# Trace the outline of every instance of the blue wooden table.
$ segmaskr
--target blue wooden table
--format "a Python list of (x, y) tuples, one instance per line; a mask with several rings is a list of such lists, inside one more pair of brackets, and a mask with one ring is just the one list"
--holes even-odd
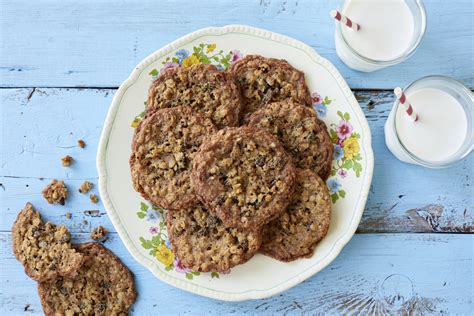
[[(21, 266), (13, 257), (11, 247), (11, 224), (27, 201), (32, 202), (49, 221), (67, 224), (77, 242), (88, 241), (91, 228), (101, 224), (112, 232), (105, 245), (115, 252), (135, 274), (139, 297), (133, 308), (133, 314), (262, 314), (299, 313), (394, 314), (469, 314), (473, 313), (474, 183), (474, 154), (449, 169), (431, 170), (401, 163), (390, 154), (384, 144), (383, 127), (394, 98), (390, 90), (397, 86), (403, 86), (424, 75), (443, 74), (459, 80), (472, 89), (474, 85), (473, 0), (427, 0), (428, 30), (419, 51), (409, 60), (400, 65), (369, 74), (358, 73), (347, 68), (337, 58), (333, 42), (334, 24), (327, 14), (339, 1), (299, 1), (295, 0), (225, 1), (122, 1), (1, 1), (0, 6), (0, 85), (1, 119), (0, 150), (0, 314), (42, 313), (35, 283), (24, 274)], [(366, 115), (372, 131), (375, 166), (372, 188), (363, 217), (356, 234), (337, 259), (320, 273), (285, 293), (268, 299), (235, 303), (221, 302), (197, 296), (166, 285), (137, 263), (126, 250), (100, 204), (92, 204), (76, 190), (85, 179), (97, 184), (95, 162), (96, 150), (104, 119), (116, 89), (141, 59), (172, 40), (202, 27), (224, 25), (233, 23), (261, 27), (302, 40), (336, 65), (352, 88)], [(54, 178), (64, 179), (71, 188), (71, 196), (66, 206), (50, 206), (41, 196), (41, 189)], [(69, 168), (61, 167), (60, 157), (72, 155), (76, 162)], [(84, 150), (76, 146), (77, 139), (84, 139), (88, 145)], [(72, 213), (72, 219), (65, 218), (67, 211)]]

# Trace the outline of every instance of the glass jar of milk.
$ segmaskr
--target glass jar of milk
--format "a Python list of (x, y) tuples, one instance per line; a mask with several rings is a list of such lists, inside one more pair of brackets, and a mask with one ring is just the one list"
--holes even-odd
[(358, 31), (336, 22), (335, 41), (337, 55), (347, 66), (355, 70), (366, 72), (371, 72), (388, 66), (397, 64), (409, 58), (418, 48), (426, 29), (426, 15), (422, 0), (345, 0), (342, 6), (341, 12), (361, 27)]
[(416, 122), (406, 112), (406, 108), (397, 100), (394, 104), (385, 125), (385, 139), (387, 147), (399, 160), (432, 168), (440, 168), (449, 166), (459, 161), (472, 152), (474, 145), (474, 128), (473, 124), (474, 114), (474, 97), (472, 92), (459, 82), (447, 77), (439, 76), (429, 76), (420, 79), (409, 85), (404, 91), (406, 98), (419, 118)]

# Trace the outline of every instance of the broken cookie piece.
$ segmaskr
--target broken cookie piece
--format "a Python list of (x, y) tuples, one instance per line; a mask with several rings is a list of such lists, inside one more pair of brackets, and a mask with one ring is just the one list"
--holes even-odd
[(103, 238), (109, 233), (107, 229), (102, 226), (98, 226), (93, 229), (90, 234), (91, 239), (95, 240), (99, 240)]
[(72, 164), (73, 160), (74, 159), (70, 156), (68, 155), (66, 156), (62, 158), (61, 157), (62, 166), (67, 167), (68, 167)]
[(79, 191), (79, 192), (84, 194), (85, 193), (86, 193), (91, 190), (91, 189), (93, 185), (92, 183), (88, 181), (84, 181), (82, 185), (80, 186)]
[(133, 276), (126, 266), (109, 250), (97, 243), (84, 243), (76, 246), (77, 250), (87, 258), (75, 277), (71, 278), (59, 278), (52, 281), (39, 283), (38, 290), (45, 315), (128, 315), (129, 309), (137, 297)]
[(80, 148), (84, 148), (86, 147), (86, 143), (81, 139), (77, 141), (78, 145)]
[(71, 235), (64, 225), (57, 226), (51, 223), (44, 223), (41, 219), (39, 212), (35, 211), (31, 203), (27, 203), (24, 209), (19, 213), (15, 222), (12, 228), (13, 250), (15, 257), (21, 262), (25, 269), (25, 273), (34, 280), (41, 281), (53, 280), (60, 276), (70, 277), (74, 276), (84, 262), (84, 256), (73, 248), (70, 243)]
[(64, 182), (65, 181), (58, 181), (54, 178), (51, 183), (43, 189), (42, 194), (45, 199), (51, 204), (59, 204), (64, 205), (66, 200), (68, 196), (68, 190)]
[(98, 196), (94, 194), (90, 194), (90, 201), (93, 203), (98, 203)]

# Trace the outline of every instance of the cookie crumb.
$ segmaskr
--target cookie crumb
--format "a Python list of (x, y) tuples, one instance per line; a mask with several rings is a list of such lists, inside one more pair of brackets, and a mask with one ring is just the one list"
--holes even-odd
[(85, 219), (84, 218), (82, 222), (84, 225), (88, 225), (90, 223)]
[(66, 156), (62, 158), (61, 157), (62, 165), (62, 166), (67, 167), (69, 167), (73, 161), (73, 158), (70, 156), (68, 155)]
[(68, 196), (68, 190), (66, 186), (63, 181), (58, 181), (54, 178), (51, 183), (44, 188), (42, 192), (43, 197), (51, 204), (59, 204), (64, 205), (66, 200)]
[(88, 181), (84, 181), (82, 185), (80, 186), (79, 191), (79, 192), (85, 194), (83, 193), (87, 193), (91, 189), (93, 185), (92, 183)]
[(86, 143), (81, 139), (77, 141), (78, 145), (80, 148), (84, 148), (86, 147)]
[(90, 236), (93, 240), (99, 240), (103, 238), (108, 234), (108, 230), (106, 229), (102, 226), (97, 226), (99, 227), (96, 227), (91, 231)]
[(93, 203), (98, 203), (98, 199), (99, 200), (97, 195), (93, 194), (91, 194), (90, 197), (90, 201)]
[(72, 218), (72, 214), (69, 212), (68, 211), (65, 215), (67, 219), (71, 219)]

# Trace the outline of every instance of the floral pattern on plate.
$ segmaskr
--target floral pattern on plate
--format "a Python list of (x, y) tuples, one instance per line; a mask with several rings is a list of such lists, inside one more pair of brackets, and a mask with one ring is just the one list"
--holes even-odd
[[(335, 203), (340, 198), (345, 198), (346, 192), (342, 187), (341, 179), (346, 178), (350, 172), (354, 172), (356, 177), (359, 177), (362, 171), (362, 166), (360, 162), (362, 158), (360, 154), (360, 134), (356, 132), (350, 122), (350, 114), (346, 112), (337, 111), (337, 115), (340, 120), (338, 124), (333, 123), (329, 124), (329, 134), (334, 147), (333, 164), (331, 173), (331, 177), (326, 181), (330, 191), (332, 202)], [(334, 101), (326, 96), (323, 98), (317, 93), (312, 93), (312, 100), (313, 106), (317, 113), (318, 117), (322, 119), (326, 117), (328, 110), (328, 106)]]
[[(141, 236), (139, 238), (142, 248), (149, 250), (149, 255), (155, 258), (159, 262), (164, 265), (166, 271), (175, 271), (183, 274), (188, 279), (192, 280), (194, 276), (199, 276), (201, 272), (195, 272), (183, 266), (181, 261), (175, 256), (171, 248), (171, 245), (167, 235), (165, 210), (155, 206), (150, 206), (142, 201), (140, 204), (140, 210), (136, 213), (139, 219), (144, 219), (149, 223), (148, 228), (148, 238)], [(218, 272), (210, 272), (211, 278), (219, 278), (220, 276)]]
[[(129, 78), (121, 84), (114, 97), (104, 125), (97, 156), (97, 164), (99, 176), (98, 185), (104, 205), (111, 220), (128, 250), (139, 263), (150, 270), (159, 279), (183, 290), (215, 299), (230, 301), (267, 298), (295, 286), (320, 271), (330, 262), (334, 260), (353, 235), (361, 218), (370, 188), (373, 171), (373, 154), (371, 146), (371, 134), (367, 121), (356, 99), (341, 75), (331, 63), (320, 56), (310, 47), (299, 41), (268, 31), (240, 25), (234, 25), (217, 28), (213, 27), (204, 29), (188, 34), (142, 60), (135, 68)], [(317, 246), (317, 250), (311, 258), (297, 261), (291, 264), (285, 264), (260, 255), (235, 269), (228, 275), (220, 274), (218, 281), (212, 279), (210, 273), (202, 273), (191, 280), (175, 270), (165, 271), (165, 265), (149, 254), (152, 249), (143, 249), (140, 237), (150, 241), (159, 233), (159, 224), (147, 222), (145, 218), (139, 219), (136, 214), (142, 201), (148, 203), (135, 192), (131, 183), (129, 166), (130, 146), (124, 146), (124, 139), (132, 139), (134, 130), (129, 126), (133, 117), (144, 110), (143, 103), (136, 100), (147, 100), (147, 93), (152, 77), (149, 73), (155, 68), (161, 70), (163, 61), (183, 48), (193, 53), (192, 47), (201, 43), (216, 43), (216, 51), (230, 52), (237, 47), (246, 54), (255, 53), (285, 59), (291, 64), (297, 65), (305, 71), (310, 91), (316, 91), (332, 100), (331, 104), (326, 107), (327, 115), (324, 119), (329, 128), (333, 122), (337, 126), (341, 119), (336, 115), (337, 111), (350, 113), (349, 122), (360, 136), (359, 142), (362, 168), (359, 178), (351, 168), (344, 179), (336, 173), (333, 177), (338, 178), (347, 195), (334, 204), (332, 226), (327, 235)]]
[[(181, 49), (177, 51), (171, 56), (167, 56), (162, 63), (162, 68), (158, 70), (155, 68), (150, 71), (149, 74), (154, 79), (163, 71), (170, 68), (182, 67), (186, 68), (196, 64), (211, 64), (216, 66), (221, 71), (226, 70), (229, 66), (242, 58), (242, 55), (239, 50), (234, 49), (227, 53), (222, 50), (216, 51), (217, 45), (214, 43), (201, 43), (197, 46), (193, 46), (192, 51)], [(143, 118), (145, 114), (145, 110), (135, 117), (131, 124), (131, 128), (136, 128), (138, 124)], [(146, 100), (144, 103), (146, 108)]]
[[(326, 181), (330, 191), (332, 202), (336, 203), (338, 199), (347, 197), (341, 181), (351, 172), (355, 173), (356, 178), (360, 176), (362, 170), (360, 150), (360, 134), (356, 132), (350, 122), (350, 113), (337, 111), (337, 115), (340, 120), (338, 124), (332, 123), (328, 124), (330, 137), (334, 147), (334, 159), (330, 178)], [(140, 209), (137, 213), (138, 218), (144, 219), (149, 223), (147, 237), (140, 236), (139, 239), (142, 247), (149, 251), (149, 255), (165, 266), (166, 271), (175, 271), (182, 274), (188, 279), (192, 280), (195, 276), (199, 276), (201, 272), (194, 272), (184, 267), (179, 259), (172, 252), (166, 229), (166, 221), (165, 210), (154, 206), (150, 207), (145, 203), (141, 202)], [(164, 70), (177, 67), (188, 67), (195, 64), (212, 64), (221, 70), (227, 69), (230, 65), (243, 57), (239, 50), (234, 49), (226, 54), (222, 50), (216, 51), (216, 44), (203, 43), (193, 47), (191, 52), (185, 49), (178, 50), (171, 56), (166, 57), (162, 63), (162, 68), (158, 70), (154, 68), (148, 73), (154, 79)], [(331, 107), (329, 107), (334, 101), (327, 96), (323, 97), (314, 91), (311, 96), (312, 104), (320, 119), (325, 119)], [(134, 129), (145, 115), (144, 111), (135, 117), (131, 125)], [(210, 272), (211, 278), (219, 278), (220, 274), (216, 272)], [(226, 274), (230, 272), (222, 272)]]

